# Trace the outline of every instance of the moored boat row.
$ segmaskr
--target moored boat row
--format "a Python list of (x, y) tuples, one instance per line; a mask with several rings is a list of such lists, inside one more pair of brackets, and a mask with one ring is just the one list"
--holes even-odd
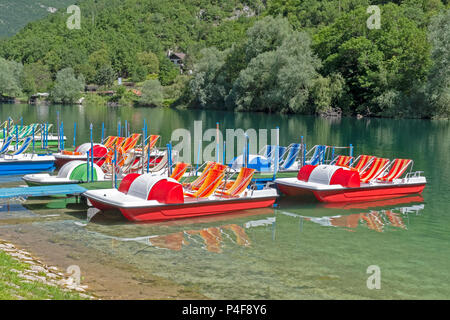
[[(306, 196), (312, 196), (321, 202), (338, 203), (370, 201), (400, 197), (413, 194), (419, 194), (425, 189), (426, 179), (420, 171), (412, 172), (413, 161), (408, 159), (389, 159), (367, 155), (353, 156), (353, 146), (345, 147), (318, 145), (308, 150), (303, 142), (285, 147), (274, 145), (266, 146), (256, 155), (249, 155), (247, 146), (243, 153), (227, 165), (220, 161), (208, 162), (196, 169), (186, 163), (177, 161), (178, 154), (168, 144), (167, 148), (156, 147), (160, 135), (147, 135), (136, 133), (125, 136), (109, 136), (98, 143), (90, 142), (82, 144), (72, 151), (63, 150), (53, 154), (24, 153), (34, 141), (29, 137), (15, 147), (15, 153), (6, 152), (0, 159), (0, 174), (26, 174), (22, 179), (30, 186), (60, 185), (110, 182), (110, 189), (88, 190), (83, 193), (91, 205), (100, 210), (117, 210), (131, 221), (149, 221), (191, 217), (272, 206), (280, 195), (289, 196), (298, 201), (306, 201)], [(55, 165), (58, 170), (56, 175), (41, 172), (52, 171)], [(337, 155), (342, 149), (349, 154)], [(271, 174), (273, 178), (267, 179), (267, 173)], [(6, 151), (10, 146), (4, 145)]]

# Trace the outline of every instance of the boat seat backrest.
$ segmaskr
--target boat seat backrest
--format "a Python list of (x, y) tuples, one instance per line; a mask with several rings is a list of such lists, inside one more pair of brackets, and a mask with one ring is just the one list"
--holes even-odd
[(379, 179), (377, 180), (390, 182), (398, 178), (405, 172), (407, 168), (412, 162), (412, 160), (408, 159), (395, 159), (388, 173), (382, 177), (378, 178)]

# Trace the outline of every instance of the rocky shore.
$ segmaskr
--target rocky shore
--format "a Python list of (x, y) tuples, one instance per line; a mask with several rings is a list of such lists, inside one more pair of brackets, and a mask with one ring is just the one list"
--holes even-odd
[[(13, 244), (0, 240), (0, 251), (5, 253), (18, 262), (28, 265), (28, 267), (22, 270), (10, 269), (9, 271), (16, 273), (19, 278), (21, 278), (23, 283), (41, 283), (49, 286), (56, 287), (68, 292), (76, 293), (83, 299), (96, 299), (95, 297), (88, 293), (86, 285), (81, 285), (79, 280), (74, 273), (70, 274), (61, 271), (56, 267), (47, 265), (35, 258), (29, 253), (16, 247)], [(17, 287), (17, 284), (10, 283), (9, 286)]]

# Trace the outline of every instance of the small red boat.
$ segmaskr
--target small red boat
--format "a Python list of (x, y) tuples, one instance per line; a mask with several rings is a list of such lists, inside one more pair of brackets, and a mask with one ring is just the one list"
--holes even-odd
[(157, 221), (181, 218), (185, 218), (224, 213), (232, 211), (268, 207), (273, 205), (278, 195), (277, 190), (273, 188), (266, 188), (262, 190), (252, 190), (247, 188), (249, 184), (254, 170), (252, 168), (251, 174), (241, 173), (234, 182), (227, 183), (223, 181), (224, 171), (216, 169), (211, 165), (208, 173), (201, 176), (202, 182), (195, 191), (191, 191), (173, 178), (157, 176), (149, 174), (139, 174), (133, 173), (126, 176), (122, 181), (118, 189), (89, 190), (83, 194), (94, 207), (103, 211), (112, 210), (118, 210), (130, 221)]
[(300, 169), (296, 178), (284, 178), (276, 179), (275, 182), (280, 192), (289, 196), (299, 196), (314, 195), (320, 202), (336, 202), (367, 201), (401, 197), (413, 194), (419, 194), (424, 190), (426, 183), (426, 178), (422, 176), (420, 171), (407, 173), (405, 177), (400, 178), (405, 172), (408, 166), (412, 165), (412, 160), (402, 159), (397, 159), (391, 162), (387, 159), (365, 156), (361, 156), (360, 161), (365, 161), (365, 165), (361, 166), (355, 165), (355, 168), (335, 165), (306, 165)]

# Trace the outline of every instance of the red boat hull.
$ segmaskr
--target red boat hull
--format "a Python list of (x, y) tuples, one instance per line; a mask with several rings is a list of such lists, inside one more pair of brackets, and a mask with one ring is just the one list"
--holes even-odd
[(276, 197), (266, 197), (268, 198), (246, 199), (241, 199), (222, 201), (211, 201), (195, 202), (180, 204), (150, 207), (130, 208), (115, 207), (93, 199), (89, 199), (93, 206), (101, 210), (119, 210), (128, 220), (137, 222), (152, 221), (159, 221), (173, 219), (186, 218), (209, 215), (219, 214), (234, 211), (261, 208), (272, 206), (275, 203)]
[(278, 187), (281, 192), (289, 196), (304, 196), (308, 194), (313, 194), (316, 198), (318, 200), (322, 202), (339, 202), (362, 201), (378, 200), (405, 196), (413, 194), (420, 194), (424, 189), (426, 184), (393, 185), (379, 186), (356, 188), (351, 188), (331, 190), (317, 190), (282, 184), (278, 184)]

